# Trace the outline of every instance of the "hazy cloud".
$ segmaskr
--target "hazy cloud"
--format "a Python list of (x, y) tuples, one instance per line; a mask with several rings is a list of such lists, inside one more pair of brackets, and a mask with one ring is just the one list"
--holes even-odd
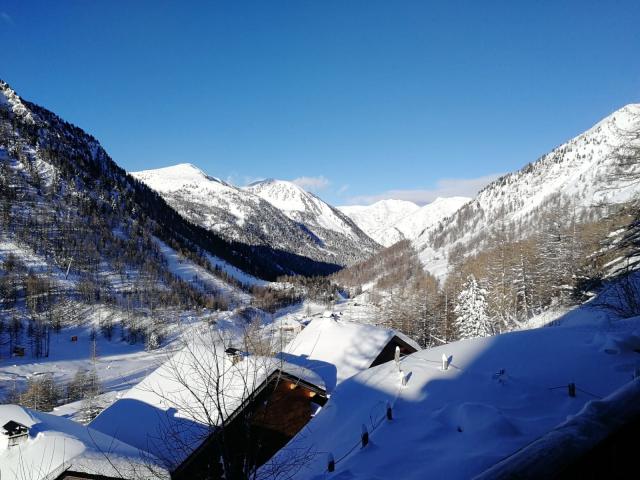
[(344, 184), (338, 189), (336, 193), (339, 195), (343, 195), (350, 187), (350, 185), (348, 184)]
[(13, 20), (12, 18), (8, 13), (4, 12), (0, 12), (0, 19), (5, 23), (11, 25), (13, 24)]
[(491, 174), (480, 177), (468, 179), (442, 179), (437, 182), (435, 188), (429, 189), (399, 190), (388, 190), (379, 194), (357, 196), (349, 199), (349, 203), (354, 204), (371, 204), (384, 199), (408, 200), (420, 205), (424, 205), (431, 202), (439, 197), (464, 196), (473, 197), (486, 185), (503, 174)]
[(292, 180), (292, 184), (293, 183), (306, 190), (313, 191), (317, 191), (322, 190), (328, 187), (330, 183), (328, 179), (323, 176), (313, 177), (304, 176)]

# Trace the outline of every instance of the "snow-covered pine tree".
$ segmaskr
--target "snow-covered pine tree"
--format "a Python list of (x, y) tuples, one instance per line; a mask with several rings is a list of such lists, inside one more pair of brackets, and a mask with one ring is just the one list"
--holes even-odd
[(491, 335), (490, 322), (487, 311), (486, 291), (478, 285), (477, 281), (473, 275), (469, 275), (463, 286), (462, 290), (458, 296), (454, 311), (456, 318), (456, 325), (460, 338), (469, 338), (482, 337)]

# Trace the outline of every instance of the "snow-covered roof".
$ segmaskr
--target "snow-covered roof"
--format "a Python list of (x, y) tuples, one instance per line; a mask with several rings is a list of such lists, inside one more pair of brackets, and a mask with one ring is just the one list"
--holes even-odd
[(173, 469), (180, 465), (224, 420), (228, 420), (244, 403), (251, 394), (262, 388), (270, 377), (281, 371), (325, 391), (325, 386), (321, 377), (306, 368), (271, 357), (251, 356), (235, 356), (227, 354), (223, 345), (213, 345), (203, 342), (191, 344), (180, 351), (97, 417), (91, 424), (93, 428), (151, 453), (163, 459), (168, 468)]
[(397, 337), (417, 350), (421, 347), (410, 338), (394, 330), (366, 324), (352, 322), (331, 318), (319, 318), (311, 321), (286, 347), (280, 355), (284, 360), (301, 365), (315, 372), (323, 378), (328, 390), (332, 391), (340, 382), (364, 370), (368, 369), (376, 358), (393, 337)]
[[(402, 359), (401, 366), (406, 383), (404, 387), (395, 365), (387, 363), (365, 371), (341, 383), (318, 415), (272, 461), (278, 462), (297, 451), (311, 450), (318, 453), (294, 478), (315, 479), (325, 478), (328, 451), (337, 459), (335, 476), (354, 478), (386, 478), (391, 475), (408, 480), (424, 478), (425, 472), (432, 478), (465, 479), (472, 478), (560, 424), (594, 398), (606, 396), (630, 380), (638, 358), (637, 350), (640, 346), (640, 317), (614, 323), (606, 322), (601, 325), (560, 326), (510, 333), (487, 338), (466, 340), (415, 353)], [(372, 447), (358, 448), (362, 424), (369, 428)], [(393, 406), (393, 421), (384, 419), (387, 401)], [(442, 355), (452, 359), (449, 368), (442, 370)], [(575, 382), (577, 395), (570, 398), (567, 386)]]
[[(626, 426), (631, 425), (640, 418), (640, 379), (635, 378), (614, 393), (601, 400), (597, 399), (588, 402), (578, 414), (571, 416), (562, 424), (509, 457), (503, 460), (478, 476), (473, 480), (502, 480), (518, 478), (554, 478), (555, 474), (583, 459), (608, 437)], [(611, 471), (612, 478), (617, 476)]]
[(28, 478), (33, 479), (54, 479), (65, 470), (121, 478), (169, 478), (168, 472), (161, 467), (159, 461), (138, 449), (114, 439), (97, 431), (65, 418), (32, 410), (16, 405), (0, 405), (0, 424), (5, 424), (13, 420), (29, 428), (28, 438), (9, 448), (6, 443), (0, 443), (0, 479), (7, 480)]

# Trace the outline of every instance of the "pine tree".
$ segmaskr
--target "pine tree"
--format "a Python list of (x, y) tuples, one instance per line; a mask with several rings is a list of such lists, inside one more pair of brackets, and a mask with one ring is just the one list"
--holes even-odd
[(92, 359), (92, 366), (90, 370), (84, 374), (85, 376), (85, 384), (83, 390), (83, 399), (80, 411), (80, 421), (83, 423), (88, 423), (96, 417), (100, 412), (100, 408), (98, 404), (98, 397), (102, 392), (100, 383), (97, 372), (97, 347), (96, 338), (94, 337), (92, 344), (92, 349), (91, 353)]
[(477, 281), (473, 275), (469, 275), (462, 289), (457, 298), (457, 302), (454, 309), (456, 317), (456, 325), (460, 338), (469, 338), (482, 337), (491, 335), (490, 320), (487, 313), (486, 291), (478, 285)]

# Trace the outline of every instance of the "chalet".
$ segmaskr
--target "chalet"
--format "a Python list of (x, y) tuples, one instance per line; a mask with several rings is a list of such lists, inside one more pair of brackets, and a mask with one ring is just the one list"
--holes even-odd
[(224, 456), (227, 475), (230, 469), (240, 469), (243, 464), (261, 465), (298, 433), (327, 400), (326, 388), (321, 378), (306, 368), (290, 364), (277, 358), (248, 355), (223, 346), (194, 342), (174, 356), (94, 419), (90, 427), (161, 459), (173, 478), (184, 479), (215, 478), (223, 472), (218, 459)]
[(169, 479), (169, 473), (149, 454), (68, 419), (14, 405), (0, 405), (0, 453), (0, 476), (2, 480), (27, 478), (55, 480), (96, 479), (107, 480), (119, 478), (154, 479)]
[(362, 371), (392, 360), (397, 346), (402, 356), (408, 355), (419, 350), (420, 346), (413, 340), (401, 333), (394, 330), (366, 324), (351, 322), (329, 316), (314, 319), (290, 342), (279, 356), (285, 361), (311, 370), (322, 377), (329, 393), (342, 381)]

